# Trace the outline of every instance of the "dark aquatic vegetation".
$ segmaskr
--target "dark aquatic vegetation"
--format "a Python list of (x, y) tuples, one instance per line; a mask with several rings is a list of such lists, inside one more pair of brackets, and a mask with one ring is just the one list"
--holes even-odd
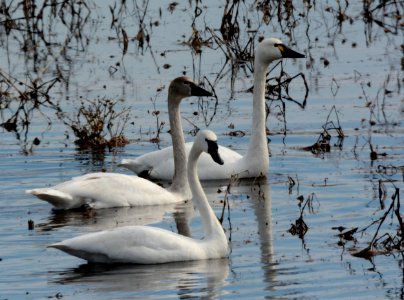
[[(402, 200), (404, 176), (402, 75), (404, 58), (402, 46), (404, 5), (400, 0), (360, 1), (341, 0), (321, 1), (174, 1), (163, 3), (148, 0), (118, 1), (5, 1), (0, 2), (0, 198), (1, 258), (0, 287), (2, 298), (95, 298), (99, 299), (158, 298), (279, 298), (403, 298), (403, 211)], [(85, 173), (104, 171), (125, 172), (116, 165), (122, 158), (133, 157), (170, 145), (164, 83), (171, 78), (185, 74), (210, 89), (214, 95), (210, 100), (192, 99), (184, 103), (182, 114), (185, 136), (188, 141), (200, 129), (208, 127), (218, 133), (220, 142), (244, 154), (249, 136), (254, 49), (262, 37), (276, 37), (306, 55), (306, 59), (286, 61), (272, 65), (266, 79), (266, 103), (268, 146), (270, 150), (270, 166), (265, 180), (259, 179), (203, 183), (209, 191), (209, 200), (231, 239), (231, 253), (228, 260), (144, 268), (121, 266), (81, 266), (79, 260), (65, 259), (45, 249), (51, 243), (85, 233), (132, 224), (151, 224), (186, 235), (201, 238), (200, 223), (192, 215), (192, 201), (180, 208), (144, 210), (93, 210), (56, 214), (34, 199), (24, 196), (21, 190), (40, 185), (52, 185)]]
[(315, 194), (313, 193), (308, 196), (306, 200), (304, 200), (304, 198), (301, 194), (297, 199), (299, 202), (300, 215), (291, 226), (291, 228), (287, 231), (293, 235), (298, 235), (299, 238), (303, 240), (306, 233), (308, 232), (309, 228), (305, 221), (304, 220), (304, 214), (306, 207), (309, 213), (313, 213), (315, 212), (314, 207)]
[[(369, 231), (371, 227), (375, 226), (377, 227), (372, 238), (367, 247), (359, 250), (355, 247), (350, 248), (350, 252), (355, 256), (368, 259), (372, 259), (376, 255), (387, 255), (394, 254), (394, 252), (404, 252), (404, 223), (400, 211), (401, 204), (400, 201), (400, 189), (395, 187), (395, 191), (391, 198), (392, 200), (389, 206), (382, 216), (364, 228), (359, 230), (355, 230), (351, 235), (358, 234), (362, 235), (366, 232)], [(393, 227), (393, 222), (391, 222), (386, 226), (391, 229), (381, 234), (379, 232), (386, 221), (389, 214), (396, 223)]]
[(128, 139), (124, 135), (124, 130), (129, 119), (129, 108), (123, 108), (122, 111), (116, 111), (116, 106), (118, 102), (103, 98), (103, 99), (90, 100), (86, 101), (82, 100), (81, 105), (76, 115), (71, 117), (66, 114), (59, 114), (65, 124), (71, 128), (77, 139), (74, 141), (80, 149), (90, 149), (94, 152), (103, 152), (105, 148), (111, 149), (114, 148), (123, 147), (128, 143)]
[[(345, 136), (343, 131), (339, 120), (338, 113), (335, 106), (333, 106), (328, 114), (326, 122), (322, 126), (323, 130), (320, 134), (317, 141), (312, 145), (307, 147), (303, 147), (301, 150), (310, 151), (314, 154), (318, 155), (327, 152), (331, 152), (331, 146), (330, 142), (332, 138), (331, 131), (335, 131), (337, 135), (337, 142), (333, 146), (341, 150), (343, 146), (343, 141)], [(335, 115), (335, 122), (330, 118), (332, 113), (336, 114)]]
[(156, 118), (156, 126), (155, 137), (154, 137), (149, 140), (153, 143), (157, 143), (157, 145), (160, 141), (160, 139), (159, 137), (162, 130), (164, 128), (165, 122), (159, 120), (160, 111), (156, 109), (156, 101), (159, 94), (163, 91), (164, 87), (161, 87), (157, 89), (157, 93), (155, 97), (150, 99), (153, 105), (153, 109), (150, 113), (150, 111), (147, 111)]
[(291, 228), (287, 231), (293, 235), (298, 235), (299, 239), (303, 239), (309, 228), (308, 227), (303, 218), (303, 216), (301, 216), (297, 219), (296, 219), (294, 224), (291, 224)]
[[(3, 71), (0, 71), (0, 80), (1, 98), (0, 107), (1, 115), (4, 121), (0, 125), (1, 127), (10, 132), (14, 132), (17, 140), (22, 140), (24, 143), (23, 152), (28, 154), (32, 151), (32, 147), (39, 144), (40, 139), (36, 136), (28, 147), (28, 140), (29, 126), (36, 111), (37, 112), (41, 112), (42, 107), (47, 107), (55, 110), (60, 111), (58, 104), (54, 102), (48, 94), (53, 87), (59, 83), (58, 77), (47, 82), (43, 82), (40, 78), (33, 80), (28, 84), (24, 84)], [(50, 124), (52, 120), (47, 115), (41, 114), (43, 119)]]
[(349, 241), (355, 240), (354, 235), (357, 232), (358, 228), (358, 227), (346, 230), (346, 228), (342, 226), (338, 226), (340, 227), (334, 227), (331, 229), (340, 231), (341, 233), (338, 234), (338, 237), (341, 239), (338, 245), (342, 246), (346, 243), (342, 240)]
[(35, 226), (34, 221), (30, 219), (29, 221), (28, 219), (28, 230), (33, 230)]

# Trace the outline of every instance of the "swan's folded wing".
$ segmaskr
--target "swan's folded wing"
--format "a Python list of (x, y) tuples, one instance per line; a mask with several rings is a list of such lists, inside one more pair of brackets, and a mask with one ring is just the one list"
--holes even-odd
[[(174, 164), (172, 147), (168, 147), (161, 150), (151, 152), (132, 160), (128, 159), (123, 159), (120, 165), (134, 171), (137, 175), (145, 172), (152, 178), (164, 180), (170, 180), (173, 178), (174, 170)], [(223, 175), (223, 167), (214, 162), (208, 154), (202, 153), (198, 161), (198, 173), (201, 180), (218, 179), (228, 179), (227, 174)], [(225, 166), (234, 163), (242, 158), (240, 154), (226, 147), (219, 146), (219, 153), (224, 162)], [(193, 143), (185, 143), (187, 156), (193, 144)], [(215, 173), (221, 174), (216, 176)]]
[(63, 241), (49, 246), (86, 260), (91, 262), (112, 263), (126, 263), (149, 264), (198, 259), (203, 258), (204, 253), (199, 245), (199, 241), (164, 230), (159, 228), (143, 226), (126, 226), (107, 231), (103, 231), (84, 235)]
[[(142, 178), (136, 176), (132, 176), (116, 173), (90, 173), (59, 184), (51, 188), (32, 190), (31, 193), (48, 202), (55, 206), (56, 209), (67, 209), (76, 208), (86, 204), (94, 208), (104, 208), (148, 205), (165, 204), (174, 203), (179, 201), (178, 196), (170, 192), (156, 184)], [(64, 202), (60, 201), (62, 194)]]
[(174, 170), (173, 150), (172, 146), (163, 149), (147, 153), (138, 157), (134, 159), (123, 159), (119, 165), (128, 169), (134, 172), (139, 175), (142, 174), (147, 174), (154, 178), (165, 180), (171, 180), (173, 176)]

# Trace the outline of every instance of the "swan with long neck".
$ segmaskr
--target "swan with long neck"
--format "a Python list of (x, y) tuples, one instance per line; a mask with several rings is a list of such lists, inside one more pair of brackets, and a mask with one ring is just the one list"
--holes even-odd
[[(262, 40), (255, 53), (254, 66), (253, 114), (252, 119), (251, 139), (246, 154), (243, 156), (236, 152), (226, 147), (220, 147), (219, 152), (225, 162), (224, 166), (220, 166), (214, 165), (206, 155), (202, 155), (197, 166), (200, 180), (228, 179), (232, 174), (238, 174), (238, 178), (248, 178), (266, 176), (269, 166), (269, 156), (266, 132), (265, 96), (266, 74), (269, 64), (275, 60), (285, 58), (303, 58), (305, 56), (285, 46), (279, 39), (270, 38)], [(165, 180), (169, 180), (172, 176), (174, 171), (171, 146), (167, 148), (140, 156), (135, 159), (123, 159), (120, 165), (129, 169), (138, 174), (142, 174), (146, 173), (152, 178)], [(176, 125), (174, 128), (182, 132), (178, 118), (173, 121), (170, 119), (171, 126)], [(193, 143), (186, 143), (186, 149), (188, 153), (191, 148)]]
[(199, 181), (197, 170), (197, 160), (202, 152), (208, 153), (217, 164), (224, 164), (218, 153), (217, 136), (211, 131), (205, 130), (198, 133), (189, 155), (188, 162), (188, 179), (193, 196), (192, 200), (200, 214), (203, 225), (204, 238), (200, 240), (177, 234), (171, 231), (149, 226), (132, 226), (120, 227), (110, 230), (87, 234), (69, 239), (49, 246), (86, 260), (90, 262), (103, 263), (119, 263), (152, 264), (185, 261), (222, 258), (228, 256), (228, 242), (223, 229), (209, 203)]
[(175, 171), (172, 175), (172, 183), (170, 187), (165, 189), (158, 185), (140, 177), (116, 173), (92, 173), (77, 177), (49, 188), (40, 188), (28, 190), (25, 192), (35, 195), (40, 199), (49, 202), (57, 210), (78, 208), (85, 205), (95, 209), (102, 208), (134, 206), (169, 204), (191, 199), (192, 195), (189, 186), (187, 178), (187, 160), (184, 137), (181, 129), (181, 124), (179, 107), (179, 103), (183, 98), (191, 96), (209, 96), (212, 94), (198, 86), (189, 78), (184, 76), (175, 79), (170, 83), (168, 94), (168, 107), (171, 123), (173, 148), (171, 148), (171, 157), (174, 156), (174, 165)]

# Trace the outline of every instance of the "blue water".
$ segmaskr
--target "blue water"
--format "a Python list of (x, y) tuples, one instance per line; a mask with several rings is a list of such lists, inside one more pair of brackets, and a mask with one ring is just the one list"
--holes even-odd
[[(252, 30), (258, 28), (259, 36), (277, 36), (306, 55), (307, 59), (283, 61), (283, 70), (292, 75), (302, 71), (308, 81), (309, 93), (306, 109), (302, 109), (290, 102), (286, 102), (286, 128), (277, 102), (272, 103), (267, 126), (270, 131), (270, 167), (264, 180), (243, 180), (232, 185), (223, 225), (230, 242), (231, 252), (228, 259), (146, 266), (114, 266), (92, 265), (45, 246), (84, 233), (133, 224), (156, 226), (174, 231), (190, 231), (195, 238), (203, 237), (199, 217), (191, 205), (144, 208), (122, 208), (101, 210), (91, 214), (80, 212), (54, 213), (48, 204), (24, 193), (26, 189), (52, 185), (85, 173), (102, 170), (132, 174), (116, 165), (123, 158), (134, 157), (171, 144), (165, 100), (169, 81), (185, 72), (198, 80), (206, 76), (212, 83), (226, 61), (223, 51), (213, 43), (211, 48), (204, 47), (200, 57), (182, 43), (191, 36), (195, 4), (179, 3), (172, 13), (167, 8), (169, 3), (149, 3), (145, 20), (151, 46), (142, 51), (132, 39), (139, 31), (138, 11), (144, 11), (143, 2), (138, 10), (130, 2), (119, 20), (130, 38), (127, 51), (123, 56), (123, 44), (118, 42), (116, 30), (111, 27), (111, 11), (100, 3), (89, 3), (90, 17), (80, 30), (85, 46), (73, 38), (64, 55), (59, 46), (70, 33), (62, 23), (54, 21), (54, 56), (36, 62), (39, 71), (33, 71), (33, 61), (24, 57), (18, 42), (22, 33), (12, 32), (16, 39), (7, 38), (2, 31), (0, 55), (2, 71), (29, 84), (27, 73), (46, 81), (54, 77), (58, 65), (68, 82), (59, 82), (51, 92), (51, 98), (73, 117), (82, 99), (109, 98), (122, 101), (118, 108), (131, 107), (130, 119), (123, 132), (132, 142), (123, 148), (105, 154), (101, 159), (76, 149), (73, 133), (56, 116), (54, 110), (44, 107), (29, 114), (30, 128), (17, 140), (15, 134), (0, 128), (0, 299), (102, 299), (255, 298), (341, 299), (400, 298), (403, 294), (402, 253), (375, 256), (371, 261), (352, 256), (351, 252), (366, 247), (373, 237), (375, 227), (356, 237), (357, 241), (339, 245), (338, 232), (332, 227), (364, 228), (383, 215), (378, 196), (378, 182), (383, 179), (386, 189), (385, 206), (389, 206), (396, 185), (403, 199), (403, 176), (404, 144), (401, 51), (402, 37), (385, 31), (374, 23), (369, 34), (361, 16), (362, 3), (351, 3), (345, 13), (352, 18), (339, 28), (332, 12), (338, 8), (335, 1), (320, 3), (303, 15), (297, 15), (308, 10), (295, 3), (295, 28), (288, 27), (285, 20), (280, 24), (276, 15), (266, 24), (261, 21), (262, 14), (251, 4), (239, 4), (240, 43), (249, 37), (242, 16), (250, 20)], [(253, 84), (250, 71), (239, 71), (235, 77), (235, 89), (231, 90), (231, 71), (227, 63), (226, 73), (214, 86), (219, 100), (216, 112), (212, 101), (202, 110), (198, 98), (182, 102), (182, 116), (203, 129), (214, 114), (209, 127), (219, 135), (219, 143), (245, 154), (251, 130), (251, 94), (244, 92)], [(342, 148), (332, 147), (330, 152), (316, 155), (300, 149), (315, 143), (333, 105), (339, 115), (331, 114), (330, 120), (340, 123), (345, 135)], [(220, 26), (224, 5), (203, 3), (202, 13), (194, 22), (205, 38), (210, 37), (206, 27), (217, 30)], [(203, 183), (210, 202), (218, 217), (222, 214), (224, 191), (229, 181)], [(303, 215), (309, 230), (302, 240), (288, 231), (300, 214), (298, 196), (313, 197), (311, 209), (306, 208)], [(148, 141), (156, 134), (156, 118), (149, 112), (160, 109), (159, 121), (165, 122), (158, 145)], [(304, 94), (304, 82), (296, 81), (291, 86), (291, 94), (301, 101)], [(394, 233), (398, 225), (392, 214), (381, 231)], [(1, 123), (10, 117), (17, 105), (16, 101), (2, 110)], [(187, 140), (192, 140), (192, 124), (183, 120)], [(370, 143), (380, 155), (376, 161), (370, 161)], [(230, 130), (243, 130), (245, 137), (230, 137)], [(28, 231), (28, 220), (34, 220), (35, 228)], [(42, 141), (31, 148), (35, 136)], [(335, 132), (331, 131), (333, 145), (337, 140)], [(330, 63), (326, 67), (322, 61), (325, 56)], [(295, 181), (294, 187), (289, 186), (289, 177)], [(39, 41), (40, 53), (47, 53)], [(382, 173), (383, 167), (393, 172)], [(158, 20), (160, 25), (149, 25)], [(272, 72), (279, 74), (279, 67)]]

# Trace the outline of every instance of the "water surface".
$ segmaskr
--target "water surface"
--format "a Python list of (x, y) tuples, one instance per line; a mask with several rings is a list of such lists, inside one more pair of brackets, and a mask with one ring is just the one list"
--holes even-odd
[[(278, 4), (271, 4), (269, 23), (263, 22), (263, 12), (252, 3), (237, 5), (240, 31), (237, 41), (243, 46), (256, 31), (255, 44), (259, 36), (276, 36), (308, 57), (302, 60), (284, 60), (282, 67), (291, 77), (302, 71), (307, 81), (309, 92), (305, 109), (285, 99), (285, 115), (279, 101), (268, 102), (270, 113), (267, 123), (271, 156), (267, 179), (243, 180), (233, 184), (228, 195), (229, 209), (225, 209), (223, 226), (230, 241), (231, 252), (228, 259), (146, 266), (114, 266), (92, 265), (45, 246), (84, 233), (133, 224), (156, 226), (169, 230), (191, 233), (196, 239), (203, 236), (199, 216), (191, 204), (163, 207), (106, 209), (93, 213), (73, 212), (57, 213), (46, 203), (24, 193), (26, 189), (52, 185), (89, 172), (104, 170), (132, 174), (116, 165), (123, 158), (134, 157), (171, 144), (166, 106), (167, 87), (171, 79), (184, 74), (213, 85), (219, 101), (190, 99), (181, 104), (186, 140), (192, 140), (193, 125), (214, 130), (219, 135), (219, 143), (245, 153), (251, 131), (251, 94), (245, 91), (253, 85), (248, 63), (233, 73), (224, 53), (211, 33), (218, 35), (226, 4), (182, 3), (168, 9), (170, 3), (134, 2), (111, 6), (117, 21), (113, 24), (111, 9), (99, 3), (75, 4), (74, 8), (82, 13), (73, 15), (70, 27), (63, 24), (60, 15), (52, 15), (49, 7), (44, 10), (45, 30), (54, 42), (46, 47), (41, 39), (33, 35), (38, 47), (25, 52), (21, 50), (24, 31), (1, 32), (1, 62), (3, 75), (20, 82), (19, 90), (24, 91), (37, 78), (46, 83), (60, 73), (63, 78), (49, 90), (50, 100), (72, 117), (77, 113), (81, 100), (103, 98), (122, 100), (116, 108), (131, 107), (130, 120), (123, 131), (131, 144), (97, 155), (76, 148), (73, 131), (57, 117), (54, 107), (45, 104), (25, 114), (30, 126), (24, 126), (24, 117), (19, 116), (17, 132), (0, 127), (0, 299), (45, 299), (52, 298), (77, 299), (101, 299), (244, 298), (297, 298), (301, 299), (372, 298), (398, 298), (403, 296), (403, 279), (402, 254), (398, 252), (376, 256), (369, 260), (352, 256), (352, 249), (364, 249), (371, 241), (376, 227), (355, 236), (356, 241), (340, 241), (336, 227), (363, 229), (384, 214), (397, 186), (402, 199), (404, 144), (402, 83), (402, 26), (394, 27), (391, 4), (382, 11), (374, 9), (374, 18), (385, 22), (385, 28), (364, 18), (362, 3), (351, 2), (339, 10), (338, 1), (316, 3), (312, 8), (296, 3), (289, 18), (285, 7), (281, 6), (281, 19), (277, 14)], [(329, 115), (334, 124), (340, 124), (345, 136), (341, 147), (332, 146), (337, 142), (336, 132), (331, 130), (331, 152), (315, 154), (301, 149), (315, 143)], [(230, 181), (203, 182), (210, 202), (218, 217), (222, 213), (226, 187)], [(300, 215), (299, 197), (314, 199), (302, 214), (309, 229), (302, 239), (288, 231)], [(8, 120), (18, 109), (18, 93), (10, 86), (7, 91), (15, 98), (7, 107), (1, 106), (1, 122)], [(203, 46), (201, 55), (185, 44), (192, 36), (192, 24), (210, 46)], [(305, 93), (304, 81), (296, 79), (289, 86), (291, 96), (301, 104)], [(398, 227), (394, 214), (390, 214), (380, 232), (394, 234)], [(164, 122), (159, 145), (148, 141), (156, 135), (157, 120), (152, 110), (160, 110), (158, 122)], [(136, 38), (142, 25), (151, 40), (141, 48)], [(386, 195), (384, 209), (379, 200), (379, 181), (384, 183)], [(230, 136), (236, 129), (246, 134), (241, 137)], [(370, 160), (371, 148), (379, 154), (376, 160)], [(346, 17), (340, 24), (337, 17), (341, 9)], [(122, 28), (129, 37), (126, 51)], [(34, 230), (28, 230), (28, 220), (34, 220)], [(6, 91), (7, 84), (2, 76), (1, 91)], [(280, 74), (280, 65), (269, 76)], [(403, 4), (396, 3), (399, 10), (403, 16)], [(12, 17), (22, 17), (21, 8)], [(32, 145), (35, 137), (41, 141), (39, 145)]]

